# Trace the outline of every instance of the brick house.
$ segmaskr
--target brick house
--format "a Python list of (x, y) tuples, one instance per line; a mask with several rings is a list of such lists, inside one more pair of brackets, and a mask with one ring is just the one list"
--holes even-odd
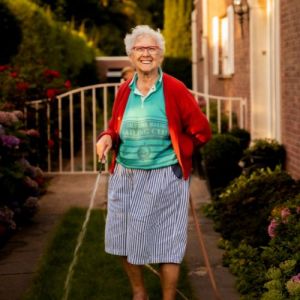
[(248, 4), (248, 12), (243, 15), (242, 23), (232, 4), (241, 1), (221, 0), (197, 0), (193, 2), (195, 7), (192, 16), (193, 55), (193, 89), (203, 93), (224, 96), (244, 96), (247, 100), (246, 129), (251, 132), (252, 139), (263, 138), (272, 138), (277, 140), (285, 146), (287, 153), (287, 171), (296, 179), (300, 179), (300, 17), (300, 0), (242, 0), (242, 4)]

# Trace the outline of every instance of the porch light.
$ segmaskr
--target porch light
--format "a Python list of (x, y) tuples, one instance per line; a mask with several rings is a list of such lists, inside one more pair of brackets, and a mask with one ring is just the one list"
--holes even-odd
[(249, 16), (249, 6), (247, 2), (247, 0), (233, 0), (232, 3), (234, 9), (234, 13), (239, 16), (239, 21), (241, 29), (241, 35), (243, 38), (244, 34), (243, 27), (244, 19), (247, 18), (248, 20)]

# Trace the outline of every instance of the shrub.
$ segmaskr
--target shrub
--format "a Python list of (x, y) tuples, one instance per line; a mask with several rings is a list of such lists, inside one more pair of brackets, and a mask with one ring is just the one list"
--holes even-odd
[(270, 215), (269, 222), (269, 226), (267, 227), (269, 236), (271, 238), (268, 247), (265, 248), (262, 254), (262, 256), (266, 264), (271, 265), (278, 265), (282, 262), (291, 258), (296, 259), (299, 263), (300, 268), (300, 200), (300, 194), (294, 198), (282, 204), (276, 206), (272, 211)]
[[(0, 67), (0, 71), (6, 71), (9, 75), (2, 73), (1, 86), (0, 102), (9, 101), (15, 102), (45, 97), (45, 89), (41, 92), (41, 85), (45, 87), (43, 72), (47, 69), (56, 71), (61, 75), (59, 79), (60, 83), (59, 88), (63, 86), (61, 83), (62, 79), (68, 79), (76, 85), (82, 81), (81, 70), (87, 71), (89, 65), (95, 65), (94, 58), (98, 52), (92, 42), (88, 41), (84, 33), (76, 31), (69, 25), (56, 21), (50, 10), (46, 10), (27, 0), (4, 0), (3, 2), (15, 17), (20, 25), (22, 30), (22, 40), (19, 46), (19, 51), (11, 60), (9, 64)], [(50, 86), (52, 95), (57, 92), (57, 84), (52, 81)], [(95, 72), (93, 72), (92, 79), (95, 84)], [(86, 79), (85, 82), (91, 82)]]
[(236, 127), (234, 128), (227, 133), (239, 139), (241, 147), (243, 151), (247, 149), (249, 146), (251, 140), (251, 136), (249, 132), (247, 130), (240, 128)]
[(9, 63), (10, 59), (18, 52), (19, 46), (22, 39), (22, 32), (19, 23), (16, 18), (7, 7), (3, 2), (0, 2), (0, 39), (5, 42), (2, 43), (0, 49), (0, 64), (5, 64)]
[(238, 245), (241, 240), (245, 240), (249, 245), (256, 246), (267, 245), (269, 238), (266, 229), (268, 225), (268, 218), (274, 206), (284, 202), (293, 197), (300, 192), (300, 184), (295, 182), (289, 175), (278, 167), (273, 171), (269, 169), (256, 171), (249, 176), (243, 175), (237, 178), (214, 200), (213, 205), (217, 212), (216, 225), (217, 228), (225, 239), (229, 239), (234, 245)]
[(270, 216), (269, 221), (276, 220), (276, 225), (271, 232), (269, 227), (264, 230), (269, 232), (270, 237), (267, 245), (263, 247), (252, 247), (243, 240), (237, 247), (228, 241), (223, 241), (222, 244), (226, 251), (223, 258), (223, 262), (237, 278), (236, 282), (239, 292), (244, 295), (240, 299), (258, 299), (271, 300), (276, 299), (289, 300), (294, 300), (299, 299), (300, 293), (300, 238), (299, 234), (300, 230), (300, 194), (286, 202), (274, 207)]
[(273, 170), (277, 165), (281, 165), (283, 169), (284, 167), (286, 153), (283, 145), (279, 144), (276, 140), (266, 139), (258, 139), (254, 143), (249, 149), (245, 150), (244, 155), (242, 159), (243, 167), (245, 173), (249, 174), (254, 171), (261, 168), (269, 168)]
[(234, 245), (228, 241), (224, 241), (224, 246), (225, 252), (223, 256), (223, 265), (229, 268), (230, 272), (236, 276), (236, 286), (238, 291), (243, 295), (248, 295), (244, 298), (242, 295), (241, 299), (259, 299), (258, 295), (262, 294), (264, 290), (263, 286), (266, 281), (265, 274), (267, 270), (266, 266), (264, 265), (260, 256), (261, 250), (257, 248), (251, 246), (244, 241), (241, 242), (238, 246)]
[(0, 188), (1, 192), (0, 209), (0, 224), (4, 225), (9, 230), (15, 229), (17, 225), (24, 221), (29, 220), (37, 212), (38, 206), (38, 197), (44, 192), (45, 184), (45, 179), (41, 169), (37, 166), (31, 164), (28, 160), (33, 153), (37, 153), (38, 149), (34, 148), (31, 142), (38, 137), (38, 132), (32, 129), (28, 130), (24, 130), (22, 120), (23, 116), (21, 111), (8, 112), (0, 111)]
[(66, 91), (71, 88), (71, 80), (62, 78), (59, 71), (50, 69), (42, 65), (37, 65), (34, 73), (29, 72), (26, 66), (21, 67), (17, 66), (4, 65), (0, 67), (0, 99), (8, 101), (11, 104), (18, 109), (23, 109), (25, 101), (40, 99), (47, 99), (52, 100), (56, 95)]
[(214, 135), (212, 139), (204, 146), (202, 150), (205, 170), (212, 195), (216, 193), (221, 189), (227, 186), (228, 183), (236, 177), (240, 175), (241, 169), (238, 164), (239, 161), (242, 155), (242, 150), (238, 139), (230, 135), (226, 134), (217, 134), (219, 135)]

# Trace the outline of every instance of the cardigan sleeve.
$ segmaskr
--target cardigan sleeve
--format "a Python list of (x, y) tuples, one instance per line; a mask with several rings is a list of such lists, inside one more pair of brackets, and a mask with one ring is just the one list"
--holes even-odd
[(180, 91), (178, 95), (178, 101), (180, 112), (180, 117), (182, 124), (183, 132), (191, 137), (193, 142), (194, 146), (201, 146), (208, 142), (212, 136), (210, 125), (205, 115), (201, 110), (198, 104), (193, 96), (187, 88), (182, 84)]
[(122, 97), (124, 95), (126, 87), (128, 86), (128, 82), (124, 82), (120, 87), (115, 98), (113, 106), (111, 119), (109, 120), (108, 124), (108, 128), (100, 133), (97, 137), (97, 141), (104, 135), (110, 135), (112, 139), (113, 147), (114, 148), (116, 148), (119, 142), (119, 135), (116, 130), (117, 126), (117, 117)]

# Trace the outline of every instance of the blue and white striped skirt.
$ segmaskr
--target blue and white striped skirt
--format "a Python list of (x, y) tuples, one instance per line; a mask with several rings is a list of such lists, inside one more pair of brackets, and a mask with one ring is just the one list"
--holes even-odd
[(127, 261), (132, 264), (169, 263), (180, 263), (184, 256), (187, 240), (188, 207), (189, 191), (189, 181), (177, 178), (173, 172), (171, 167), (149, 170), (145, 170), (127, 169), (117, 163), (114, 172), (109, 179), (108, 194), (108, 211), (105, 232), (105, 251), (108, 253), (127, 257)]

